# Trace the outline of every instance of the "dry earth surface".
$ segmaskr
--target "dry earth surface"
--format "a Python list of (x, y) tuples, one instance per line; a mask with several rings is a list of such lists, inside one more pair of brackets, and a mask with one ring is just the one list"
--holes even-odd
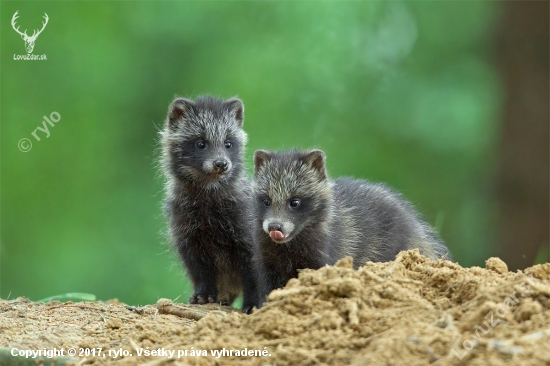
[[(369, 263), (354, 271), (350, 258), (343, 259), (334, 266), (302, 271), (298, 279), (291, 280), (285, 288), (273, 292), (264, 307), (250, 315), (215, 305), (190, 306), (161, 299), (157, 304), (135, 308), (116, 302), (34, 303), (24, 298), (0, 302), (0, 365), (68, 364), (93, 365), (161, 365), (168, 364), (191, 365), (543, 365), (550, 365), (550, 264), (537, 265), (520, 272), (508, 272), (506, 265), (499, 258), (490, 258), (484, 267), (463, 268), (457, 264), (442, 260), (432, 261), (422, 256), (416, 251), (402, 252), (394, 261), (386, 263)], [(29, 359), (11, 356), (12, 348), (23, 350), (77, 349), (76, 357)], [(100, 349), (101, 356), (85, 355)], [(160, 353), (146, 356), (144, 351), (158, 351)], [(167, 351), (175, 351), (171, 358)], [(216, 353), (225, 349), (225, 354)]]

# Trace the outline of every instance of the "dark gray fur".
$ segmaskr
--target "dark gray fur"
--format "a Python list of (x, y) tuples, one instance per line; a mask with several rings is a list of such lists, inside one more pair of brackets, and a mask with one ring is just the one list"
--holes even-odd
[(252, 239), (247, 228), (248, 222), (251, 183), (244, 175), (243, 158), (247, 137), (242, 128), (244, 117), (244, 107), (241, 101), (235, 98), (225, 100), (204, 96), (194, 101), (179, 97), (170, 105), (161, 138), (163, 153), (161, 163), (167, 180), (166, 187), (165, 212), (169, 220), (171, 240), (181, 259), (194, 286), (194, 293), (188, 302), (197, 303), (217, 302), (230, 305), (239, 293), (243, 292), (243, 311), (248, 312), (259, 303), (252, 259)]
[[(450, 259), (449, 251), (429, 226), (419, 218), (418, 214), (402, 196), (384, 185), (350, 178), (329, 179), (325, 168), (325, 155), (321, 150), (272, 152), (257, 150), (254, 155), (255, 168), (254, 185), (255, 204), (254, 215), (255, 259), (258, 268), (260, 297), (265, 297), (271, 290), (284, 286), (289, 279), (297, 276), (297, 270), (305, 268), (317, 269), (327, 264), (333, 264), (339, 259), (349, 255), (353, 258), (355, 268), (364, 265), (367, 261), (382, 262), (393, 260), (400, 251), (418, 248), (422, 254), (434, 260), (443, 257)], [(272, 240), (267, 232), (269, 228), (278, 227), (285, 236), (280, 243)], [(293, 200), (299, 200), (299, 207), (290, 207)]]

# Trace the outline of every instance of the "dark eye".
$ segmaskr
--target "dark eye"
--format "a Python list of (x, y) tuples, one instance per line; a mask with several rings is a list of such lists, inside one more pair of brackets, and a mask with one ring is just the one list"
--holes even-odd
[(271, 205), (271, 200), (268, 198), (264, 199), (263, 202), (264, 206), (268, 207), (269, 206)]
[(197, 142), (196, 145), (198, 149), (203, 149), (207, 146), (206, 145), (205, 141), (201, 140)]
[(300, 200), (298, 199), (291, 199), (290, 202), (290, 206), (294, 208), (296, 208), (300, 206)]
[(225, 148), (227, 149), (231, 149), (232, 145), (233, 144), (229, 141), (225, 141)]

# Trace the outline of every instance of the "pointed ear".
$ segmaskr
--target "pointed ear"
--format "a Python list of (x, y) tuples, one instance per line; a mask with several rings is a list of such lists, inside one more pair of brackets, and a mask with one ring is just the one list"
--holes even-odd
[(244, 106), (243, 102), (239, 99), (235, 97), (229, 99), (225, 102), (229, 109), (231, 113), (232, 113), (239, 124), (239, 127), (242, 127), (244, 120)]
[(320, 174), (323, 179), (327, 179), (326, 166), (326, 158), (325, 153), (321, 150), (316, 149), (307, 152), (303, 160), (309, 167), (315, 170)]
[(186, 118), (191, 111), (193, 110), (194, 106), (194, 101), (184, 98), (176, 98), (172, 103), (169, 108), (168, 113), (167, 122), (169, 126), (173, 129), (177, 128), (177, 123), (181, 120)]
[(264, 150), (256, 150), (254, 153), (254, 158), (253, 156), (254, 164), (254, 174), (256, 175), (260, 169), (265, 163), (271, 159), (270, 153), (268, 151)]

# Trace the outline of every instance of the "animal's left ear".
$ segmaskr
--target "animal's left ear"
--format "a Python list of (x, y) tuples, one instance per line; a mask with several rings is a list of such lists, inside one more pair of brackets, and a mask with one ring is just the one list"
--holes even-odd
[(184, 98), (176, 98), (169, 107), (167, 120), (166, 123), (172, 130), (176, 130), (179, 122), (186, 119), (194, 110), (194, 101)]
[(323, 179), (327, 179), (326, 166), (326, 158), (325, 154), (322, 150), (316, 149), (307, 152), (303, 160), (308, 166), (318, 172)]
[(256, 150), (253, 157), (254, 163), (254, 171), (255, 175), (257, 174), (262, 166), (271, 159), (270, 153), (268, 151), (264, 150)]
[(239, 127), (242, 127), (244, 119), (244, 106), (243, 102), (239, 99), (235, 97), (229, 99), (225, 102), (229, 109), (231, 113), (232, 113), (239, 124)]

